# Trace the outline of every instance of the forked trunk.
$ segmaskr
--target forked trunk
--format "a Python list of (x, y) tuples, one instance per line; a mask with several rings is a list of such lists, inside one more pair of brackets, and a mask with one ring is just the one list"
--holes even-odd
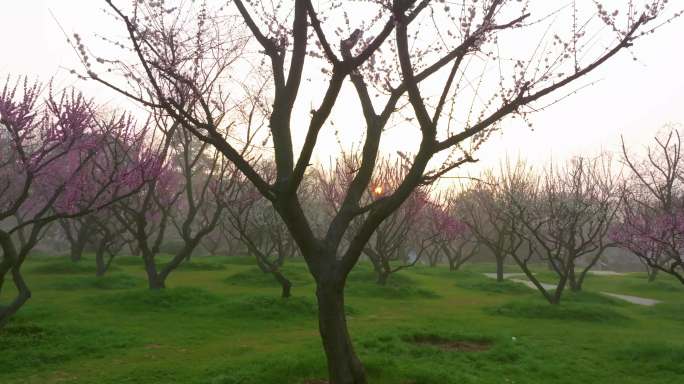
[(556, 305), (560, 304), (563, 292), (566, 287), (568, 280), (569, 271), (568, 271), (562, 276), (561, 276), (553, 295), (552, 296), (550, 301), (549, 299), (551, 305)]
[(148, 275), (148, 286), (150, 290), (158, 290), (165, 289), (165, 279), (159, 276), (153, 276), (153, 277)]
[(165, 277), (158, 273), (155, 262), (153, 258), (149, 256), (143, 255), (143, 259), (145, 263), (145, 268), (147, 276), (148, 282), (148, 286), (150, 290), (159, 290), (165, 288)]
[(457, 261), (453, 258), (449, 258), (449, 265), (450, 271), (457, 271), (458, 269), (456, 262)]
[(344, 308), (344, 284), (323, 284), (319, 283), (317, 287), (317, 294), (319, 317), (319, 328), (327, 360), (330, 384), (367, 384), (365, 372), (362, 364), (355, 353), (348, 333)]
[(582, 289), (582, 285), (580, 280), (577, 275), (576, 276), (574, 265), (569, 271), (568, 281), (569, 283), (570, 288), (572, 292), (580, 292)]

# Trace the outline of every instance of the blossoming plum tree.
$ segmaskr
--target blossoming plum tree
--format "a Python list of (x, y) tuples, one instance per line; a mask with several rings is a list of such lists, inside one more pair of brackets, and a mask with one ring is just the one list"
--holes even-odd
[[(144, 180), (156, 177), (155, 154), (147, 150), (144, 138), (145, 130), (139, 128), (128, 114), (116, 114), (102, 118), (95, 103), (77, 92), (68, 90), (58, 93), (48, 88), (46, 97), (41, 97), (44, 88), (27, 80), (11, 82), (8, 78), (0, 92), (0, 243), (2, 253), (0, 264), (0, 293), (6, 277), (10, 275), (18, 294), (8, 305), (0, 307), (0, 326), (6, 324), (31, 296), (31, 292), (21, 273), (21, 266), (50, 223), (63, 218), (74, 218), (95, 212), (136, 193)], [(123, 145), (111, 145), (112, 141)]]

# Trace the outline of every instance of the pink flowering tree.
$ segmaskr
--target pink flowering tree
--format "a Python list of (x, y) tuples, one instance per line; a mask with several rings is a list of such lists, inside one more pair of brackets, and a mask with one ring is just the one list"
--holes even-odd
[[(55, 92), (24, 80), (14, 82), (7, 79), (0, 91), (0, 244), (3, 253), (0, 262), (0, 295), (6, 277), (10, 275), (18, 295), (7, 305), (0, 307), (0, 326), (6, 324), (11, 316), (17, 312), (31, 296), (31, 292), (21, 273), (22, 265), (50, 223), (62, 218), (74, 218), (96, 212), (136, 193), (144, 180), (156, 177), (152, 153), (143, 152), (145, 130), (137, 128), (133, 119), (126, 114), (102, 116), (94, 102), (74, 91)], [(122, 143), (112, 147), (112, 142)]]
[[(431, 0), (388, 0), (315, 2), (308, 0), (265, 2), (235, 0), (211, 7), (205, 2), (124, 2), (104, 0), (127, 36), (123, 41), (112, 41), (134, 56), (91, 57), (80, 41), (77, 45), (86, 64), (87, 76), (172, 119), (183, 129), (216, 148), (246, 176), (279, 213), (298, 246), (316, 282), (319, 311), (319, 328), (332, 384), (367, 383), (363, 366), (355, 353), (345, 320), (344, 289), (347, 277), (359, 259), (377, 228), (410, 198), (414, 190), (472, 159), (471, 153), (481, 147), (507, 116), (522, 118), (573, 91), (568, 88), (629, 47), (673, 15), (666, 0), (621, 1), (618, 8), (594, 2), (578, 3), (558, 10), (546, 1), (486, 0), (452, 4)], [(332, 115), (340, 113), (357, 120), (348, 126), (363, 127), (361, 163), (342, 193), (341, 204), (322, 231), (316, 231), (297, 193), (314, 156), (321, 133), (331, 126)], [(267, 73), (270, 93), (261, 99), (268, 107), (268, 152), (276, 163), (276, 178), (269, 182), (239, 150), (239, 140), (224, 134), (234, 99), (228, 97), (227, 87), (235, 91), (259, 85)], [(414, 152), (407, 161), (409, 169), (397, 187), (368, 205), (363, 204), (379, 159), (381, 139), (392, 134), (391, 126), (401, 126), (401, 132), (414, 138)], [(356, 220), (362, 221), (349, 241), (348, 232)], [(353, 95), (342, 99), (345, 84)], [(350, 104), (360, 113), (349, 114)], [(531, 35), (538, 40), (525, 45)], [(481, 86), (472, 87), (475, 76)]]
[(441, 196), (437, 196), (424, 210), (423, 237), (429, 237), (436, 234), (435, 241), (438, 245), (427, 254), (431, 265), (436, 265), (442, 259), (446, 259), (451, 271), (457, 271), (462, 265), (473, 257), (479, 252), (480, 244), (476, 239), (473, 232), (466, 223), (460, 217), (463, 213), (459, 212), (458, 205), (459, 194), (452, 190), (448, 190)]
[[(231, 175), (235, 174), (228, 163), (216, 152), (207, 151), (208, 145), (199, 141), (185, 131), (179, 130), (177, 124), (171, 123), (164, 119), (156, 120), (160, 157), (160, 171), (158, 177), (145, 183), (137, 201), (118, 204), (115, 212), (116, 218), (134, 240), (143, 260), (149, 288), (155, 290), (166, 288), (167, 277), (184, 262), (189, 259), (204, 237), (216, 229), (221, 218), (225, 207), (217, 197), (222, 195), (231, 182)], [(174, 228), (182, 240), (182, 245), (172, 257), (171, 261), (162, 266), (158, 264), (157, 257), (168, 234)]]
[(671, 126), (654, 138), (654, 144), (647, 147), (645, 159), (641, 161), (636, 160), (635, 156), (629, 153), (623, 142), (623, 160), (630, 172), (628, 190), (624, 197), (619, 222), (611, 229), (611, 238), (621, 247), (632, 252), (648, 267), (650, 280), (654, 279), (658, 271), (672, 275), (684, 284), (684, 258), (682, 257), (684, 233), (684, 163), (681, 156), (681, 139), (677, 127)]

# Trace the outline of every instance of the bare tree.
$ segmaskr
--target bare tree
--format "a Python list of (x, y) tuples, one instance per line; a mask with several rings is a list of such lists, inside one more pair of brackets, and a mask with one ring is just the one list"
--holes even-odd
[[(415, 265), (429, 249), (434, 248), (437, 232), (427, 233), (418, 229), (428, 222), (423, 219), (424, 209), (428, 204), (429, 188), (422, 186), (414, 190), (407, 200), (377, 227), (371, 238), (362, 250), (372, 263), (377, 277), (377, 284), (385, 285), (390, 275)], [(332, 169), (327, 171), (322, 170), (317, 174), (321, 191), (328, 204), (327, 210), (331, 217), (337, 215), (344, 202), (345, 194), (354, 178), (354, 173), (359, 169), (361, 157), (357, 154), (345, 154), (337, 159)], [(385, 196), (386, 192), (395, 190), (404, 179), (406, 173), (410, 168), (403, 158), (379, 158), (372, 180), (360, 200), (361, 205), (369, 205)], [(349, 242), (353, 241), (353, 237), (363, 223), (363, 215), (350, 223), (345, 241)], [(411, 258), (407, 253), (409, 248), (413, 249)]]
[(519, 228), (521, 224), (511, 212), (515, 208), (510, 197), (511, 190), (518, 187), (527, 169), (524, 163), (519, 162), (512, 168), (510, 164), (502, 165), (498, 175), (490, 170), (485, 171), (480, 179), (474, 181), (473, 185), (462, 194), (458, 203), (458, 209), (463, 212), (463, 219), (478, 242), (492, 253), (496, 262), (496, 275), (498, 283), (504, 281), (504, 269), (506, 257), (515, 255), (523, 244), (523, 240), (520, 235)]
[[(226, 211), (224, 220), (232, 227), (226, 232), (245, 245), (250, 255), (255, 257), (257, 265), (262, 272), (270, 274), (281, 286), (281, 297), (286, 298), (291, 296), (292, 283), (285, 275), (282, 270), (285, 260), (293, 255), (296, 247), (284, 223), (270, 204), (254, 187), (245, 177), (236, 176), (227, 195), (222, 197), (225, 201)], [(264, 173), (274, 175), (273, 168), (270, 163), (262, 165), (270, 169)]]
[[(525, 256), (512, 255), (528, 278), (551, 304), (558, 304), (567, 284), (574, 291), (580, 291), (587, 273), (596, 264), (603, 253), (612, 243), (608, 238), (608, 234), (618, 209), (623, 189), (617, 176), (611, 174), (610, 162), (604, 156), (595, 159), (575, 158), (563, 167), (549, 166), (541, 178), (529, 177), (519, 178), (520, 183), (509, 183), (513, 186), (508, 192), (515, 208), (509, 212), (521, 225), (516, 227), (520, 236), (525, 239), (529, 251)], [(528, 264), (535, 256), (549, 264), (559, 277), (554, 292), (549, 292), (539, 281), (531, 271)], [(588, 258), (585, 265), (577, 275), (578, 261), (584, 258)]]
[[(345, 16), (347, 2), (334, 2), (317, 8), (310, 0), (251, 4), (238, 0), (231, 1), (242, 24), (238, 27), (225, 24), (236, 20), (201, 4), (195, 14), (187, 2), (175, 9), (165, 2), (135, 3), (130, 11), (105, 0), (128, 34), (126, 46), (134, 52), (135, 61), (121, 63), (116, 59), (85, 60), (90, 77), (149, 107), (169, 115), (182, 127), (216, 148), (242, 172), (273, 205), (286, 224), (316, 280), (319, 309), (319, 328), (327, 358), (331, 383), (366, 383), (365, 373), (350, 341), (344, 313), (344, 288), (347, 275), (355, 265), (376, 228), (408, 199), (414, 189), (471, 160), (469, 152), (478, 148), (509, 114), (524, 117), (544, 105), (526, 107), (585, 76), (634, 42), (665, 9), (666, 1), (647, 0), (643, 9), (630, 2), (617, 14), (600, 5), (597, 11), (579, 12), (573, 1), (569, 16), (586, 17), (586, 23), (571, 23), (564, 32), (554, 16), (531, 21), (528, 2), (505, 0), (470, 1), (454, 7), (435, 1), (378, 0), (349, 4), (361, 15), (368, 15), (364, 23)], [(365, 130), (360, 168), (354, 175), (339, 210), (323, 234), (316, 234), (296, 193), (311, 162), (319, 134), (329, 121), (343, 85), (350, 80), (361, 106)], [(227, 103), (224, 90), (231, 72), (240, 74), (240, 82), (250, 88), (255, 82), (251, 76), (271, 72), (272, 95), (265, 104), (273, 107), (268, 113), (271, 147), (277, 170), (275, 180), (269, 183), (235, 147), (236, 141), (225, 136)], [(416, 153), (407, 156), (410, 168), (400, 186), (368, 205), (359, 204), (371, 181), (385, 127), (403, 120), (407, 129), (416, 126)], [(476, 103), (461, 103), (470, 78), (466, 64), (474, 57), (495, 61), (501, 45), (514, 45), (510, 52), (519, 59), (497, 61), (500, 71), (491, 79), (477, 82), (493, 86), (488, 96), (484, 86), (474, 90)], [(300, 89), (310, 74), (323, 74), (323, 93), (305, 101)], [(527, 50), (520, 48), (521, 37), (505, 40), (525, 28), (543, 38)], [(594, 34), (605, 27), (615, 35), (606, 49), (593, 49)], [(351, 223), (361, 215), (364, 220), (346, 248), (340, 248)], [(246, 29), (253, 35), (249, 51), (241, 50), (237, 36)], [(453, 152), (457, 154), (434, 169), (427, 166), (433, 156)], [(113, 78), (105, 71), (113, 66), (127, 74), (129, 86)], [(304, 134), (300, 146), (293, 141), (293, 125)], [(338, 31), (339, 45), (332, 40), (329, 31)], [(245, 62), (232, 66), (235, 57), (245, 57)], [(186, 23), (196, 14), (197, 24)], [(299, 105), (311, 114), (300, 114)], [(544, 34), (547, 28), (558, 33)], [(466, 122), (454, 128), (455, 121)], [(98, 61), (109, 67), (99, 68)]]
[[(199, 141), (185, 131), (179, 130), (177, 122), (164, 127), (165, 119), (158, 119), (157, 126), (162, 134), (160, 146), (163, 160), (163, 170), (158, 177), (147, 182), (139, 199), (118, 204), (115, 211), (117, 219), (126, 229), (135, 240), (141, 252), (150, 289), (164, 289), (167, 278), (181, 263), (189, 258), (205, 236), (216, 228), (225, 207), (219, 198), (230, 185), (233, 167), (216, 151), (210, 152), (206, 143)], [(182, 239), (183, 245), (166, 265), (160, 268), (157, 264), (156, 257), (165, 238), (169, 225), (174, 225)]]
[(655, 143), (648, 147), (645, 160), (639, 163), (629, 153), (623, 141), (623, 160), (631, 172), (630, 184), (623, 200), (620, 221), (612, 231), (611, 236), (621, 247), (630, 251), (649, 267), (649, 279), (654, 279), (657, 271), (665, 272), (677, 278), (684, 283), (684, 259), (682, 255), (684, 248), (684, 177), (681, 153), (681, 139), (677, 127), (668, 127), (668, 130), (655, 138)]

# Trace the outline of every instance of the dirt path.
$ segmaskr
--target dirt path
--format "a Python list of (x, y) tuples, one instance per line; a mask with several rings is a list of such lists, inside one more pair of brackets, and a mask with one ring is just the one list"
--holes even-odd
[(661, 301), (653, 299), (644, 298), (635, 296), (624, 295), (606, 292), (600, 292), (601, 294), (629, 302), (634, 304), (648, 306), (652, 306), (662, 302)]
[[(647, 306), (652, 306), (662, 302), (661, 301), (653, 299), (607, 292), (599, 292), (600, 294), (628, 302), (633, 304)], [(537, 288), (531, 281), (515, 278), (511, 278), (510, 281), (523, 284), (533, 289)], [(503, 278), (525, 276), (522, 273), (505, 273)], [(539, 283), (546, 289), (555, 289), (557, 286), (551, 284)], [(496, 273), (485, 273), (484, 275), (490, 278), (496, 278)], [(610, 272), (608, 271), (600, 271), (602, 272)], [(617, 274), (616, 272), (611, 274)], [(608, 274), (610, 273), (603, 273)]]

